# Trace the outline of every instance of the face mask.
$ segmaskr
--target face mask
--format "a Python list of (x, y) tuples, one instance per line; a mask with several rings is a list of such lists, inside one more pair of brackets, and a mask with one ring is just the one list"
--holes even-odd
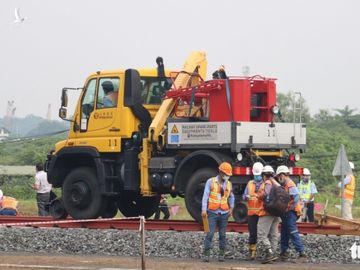
[(279, 182), (282, 186), (286, 181), (286, 179), (284, 175), (280, 175), (282, 176), (279, 176)]
[(303, 177), (303, 181), (306, 182), (310, 181), (309, 180), (309, 177), (305, 176), (307, 177)]
[(225, 175), (222, 177), (224, 181), (228, 181), (230, 178), (230, 176)]
[(254, 178), (255, 181), (258, 182), (262, 180), (262, 176), (260, 175), (255, 175)]

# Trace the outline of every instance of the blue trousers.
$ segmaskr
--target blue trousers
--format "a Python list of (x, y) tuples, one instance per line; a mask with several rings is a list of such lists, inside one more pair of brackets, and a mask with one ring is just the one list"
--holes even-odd
[(295, 211), (289, 211), (282, 217), (281, 232), (281, 242), (280, 240), (281, 248), (281, 252), (286, 252), (289, 247), (289, 240), (292, 240), (291, 241), (295, 247), (296, 252), (300, 252), (304, 251), (304, 247), (300, 237), (296, 223), (296, 222), (298, 218)]
[(218, 214), (211, 212), (207, 211), (208, 216), (209, 226), (209, 231), (206, 235), (204, 243), (204, 249), (208, 251), (211, 247), (212, 240), (217, 226), (219, 231), (219, 249), (221, 250), (225, 250), (226, 244), (226, 229), (228, 221), (229, 214), (228, 213), (224, 214)]
[(0, 215), (11, 216), (16, 216), (17, 214), (17, 213), (14, 209), (4, 208), (6, 209), (1, 209), (0, 211)]

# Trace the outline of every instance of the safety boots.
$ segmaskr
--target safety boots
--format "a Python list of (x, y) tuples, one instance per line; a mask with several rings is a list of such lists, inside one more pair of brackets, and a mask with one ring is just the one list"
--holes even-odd
[(224, 262), (225, 260), (225, 251), (223, 250), (219, 250), (218, 259), (219, 262)]
[(300, 251), (298, 258), (297, 258), (299, 262), (306, 262), (308, 258), (306, 254), (305, 254), (303, 250), (301, 253)]
[(210, 250), (208, 249), (206, 250), (204, 250), (203, 259), (204, 262), (209, 262), (210, 254)]
[(288, 251), (284, 251), (280, 253), (280, 257), (279, 255), (281, 261), (285, 261), (289, 259), (290, 255)]
[(265, 252), (265, 257), (261, 263), (264, 264), (272, 263), (273, 261), (277, 260), (278, 257), (275, 255), (271, 249), (267, 249)]
[(249, 244), (249, 254), (247, 260), (255, 260), (256, 258), (256, 244)]

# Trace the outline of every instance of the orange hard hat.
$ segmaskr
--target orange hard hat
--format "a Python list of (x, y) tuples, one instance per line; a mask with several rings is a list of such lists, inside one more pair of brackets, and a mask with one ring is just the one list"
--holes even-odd
[(222, 162), (219, 166), (219, 171), (224, 173), (225, 174), (229, 176), (232, 176), (232, 167), (230, 163), (226, 162)]

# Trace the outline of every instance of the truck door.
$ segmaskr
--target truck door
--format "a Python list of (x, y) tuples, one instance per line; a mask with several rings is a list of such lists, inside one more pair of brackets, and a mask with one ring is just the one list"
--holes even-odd
[(104, 129), (115, 128), (117, 127), (113, 127), (114, 121), (115, 123), (117, 103), (118, 105), (119, 78), (113, 77), (107, 78), (91, 79), (87, 86), (85, 94), (83, 96), (81, 104), (81, 109), (80, 132), (88, 134), (85, 136), (103, 136), (107, 134)]
[(93, 78), (89, 80), (82, 96), (79, 111), (80, 129), (76, 133), (74, 143), (79, 146), (89, 146), (97, 148), (101, 152), (116, 152), (120, 151), (120, 127), (119, 114), (116, 113), (119, 100), (119, 86), (121, 81), (119, 77), (110, 77)]

